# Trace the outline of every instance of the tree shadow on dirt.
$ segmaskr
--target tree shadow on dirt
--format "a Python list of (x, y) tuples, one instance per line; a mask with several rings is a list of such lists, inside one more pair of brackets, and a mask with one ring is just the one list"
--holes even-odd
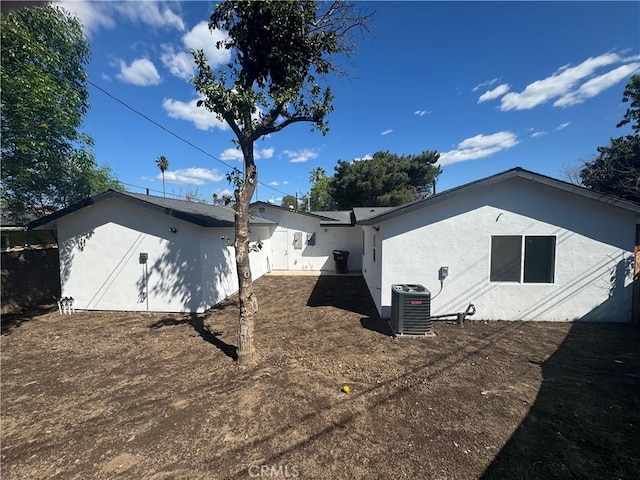
[(344, 310), (368, 316), (372, 318), (377, 317), (377, 312), (365, 282), (361, 276), (320, 276), (317, 281), (307, 302), (307, 306), (312, 307), (332, 306)]
[(160, 329), (166, 327), (182, 325), (190, 325), (200, 336), (204, 340), (217, 348), (230, 358), (235, 361), (237, 360), (237, 347), (218, 339), (224, 332), (211, 331), (208, 326), (203, 323), (207, 316), (200, 314), (190, 314), (182, 318), (166, 317), (159, 320), (150, 325), (149, 329)]
[(36, 319), (40, 316), (52, 313), (56, 311), (57, 307), (56, 305), (41, 305), (25, 309), (22, 313), (8, 314), (4, 314), (0, 317), (1, 331), (1, 335), (10, 335), (14, 329), (19, 327), (25, 323)]
[(483, 480), (511, 478), (527, 479), (604, 478), (634, 478), (640, 470), (640, 460), (637, 455), (640, 450), (640, 361), (640, 329), (629, 324), (599, 324), (575, 323), (560, 346), (547, 360), (532, 358), (528, 361), (541, 366), (543, 379), (536, 401), (527, 416), (482, 476)]

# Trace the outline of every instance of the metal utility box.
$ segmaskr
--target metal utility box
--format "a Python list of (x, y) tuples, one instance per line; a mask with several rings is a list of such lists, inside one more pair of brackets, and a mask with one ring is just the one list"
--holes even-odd
[(392, 289), (391, 322), (391, 326), (395, 334), (402, 335), (420, 335), (422, 336), (431, 334), (430, 327), (430, 307), (431, 293), (423, 285), (415, 284), (393, 284)]
[(302, 232), (294, 232), (293, 237), (293, 243), (294, 249), (302, 249), (303, 245), (302, 244)]
[(316, 234), (314, 233), (307, 233), (307, 245), (310, 246), (315, 246), (316, 244)]

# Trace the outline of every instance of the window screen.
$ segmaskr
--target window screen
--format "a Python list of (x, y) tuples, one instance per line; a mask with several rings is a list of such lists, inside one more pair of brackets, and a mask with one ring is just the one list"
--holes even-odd
[(554, 278), (555, 252), (556, 237), (552, 236), (525, 236), (524, 271), (524, 283), (554, 283)]
[(491, 262), (490, 281), (519, 282), (521, 277), (521, 254), (522, 236), (492, 236), (491, 241)]

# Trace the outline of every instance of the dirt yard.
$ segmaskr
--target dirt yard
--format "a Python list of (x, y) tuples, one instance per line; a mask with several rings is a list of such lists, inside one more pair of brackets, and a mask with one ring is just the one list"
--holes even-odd
[[(234, 365), (237, 311), (232, 300), (204, 315), (84, 313), (62, 316), (56, 311), (33, 312), (30, 316), (4, 316), (2, 340), (1, 457), (2, 479), (238, 479), (261, 478), (353, 479), (632, 479), (640, 473), (640, 329), (631, 326), (468, 321), (462, 329), (454, 324), (437, 323), (434, 338), (391, 338), (385, 322), (378, 319), (361, 277), (268, 277), (255, 282), (261, 310), (255, 336), (260, 359), (258, 367), (241, 369)], [(342, 385), (350, 385), (351, 393), (340, 392)]]

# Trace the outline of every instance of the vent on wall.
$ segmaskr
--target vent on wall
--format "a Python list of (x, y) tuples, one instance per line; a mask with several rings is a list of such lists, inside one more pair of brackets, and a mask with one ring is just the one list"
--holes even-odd
[(430, 327), (430, 306), (431, 294), (423, 285), (411, 284), (393, 284), (392, 289), (391, 324), (394, 334), (405, 335), (420, 335), (422, 336), (431, 334)]

